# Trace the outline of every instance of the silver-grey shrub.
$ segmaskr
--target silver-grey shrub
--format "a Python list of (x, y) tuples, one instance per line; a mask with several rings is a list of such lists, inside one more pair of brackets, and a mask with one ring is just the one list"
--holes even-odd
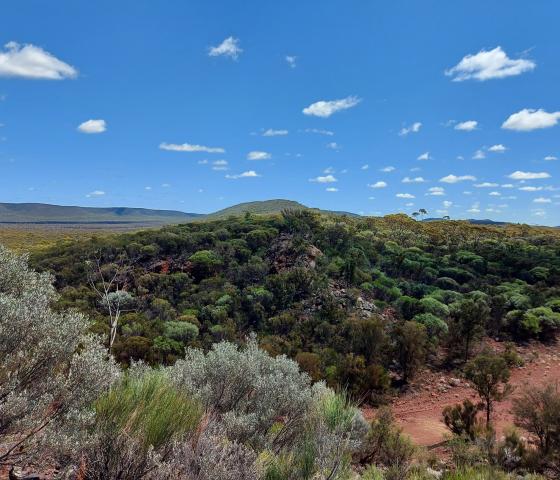
[[(228, 342), (215, 343), (207, 354), (197, 349), (188, 349), (184, 360), (178, 361), (170, 370), (171, 377), (175, 383), (200, 400), (208, 412), (218, 416), (230, 439), (251, 444), (256, 449), (268, 448), (277, 449), (289, 442), (300, 429), (313, 401), (313, 392), (310, 379), (307, 374), (300, 372), (298, 364), (284, 356), (272, 357), (259, 348), (255, 339), (251, 338), (243, 348)], [(271, 432), (273, 426), (278, 424), (281, 418), (282, 427)]]
[(88, 323), (83, 315), (73, 312), (55, 312), (51, 307), (57, 296), (50, 275), (36, 272), (29, 268), (26, 256), (17, 255), (0, 246), (0, 461), (7, 464), (22, 460), (30, 450), (30, 444), (36, 444), (39, 436), (66, 419), (80, 417), (82, 409), (88, 406), (98, 397), (99, 393), (109, 387), (119, 375), (118, 367), (98, 340), (87, 333)]

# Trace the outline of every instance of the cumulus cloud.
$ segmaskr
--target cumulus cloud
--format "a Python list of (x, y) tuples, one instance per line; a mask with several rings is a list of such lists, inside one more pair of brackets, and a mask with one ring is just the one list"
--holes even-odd
[(408, 177), (406, 177), (402, 179), (402, 183), (423, 183), (427, 181), (422, 177), (416, 177), (412, 178), (407, 176)]
[(243, 51), (239, 46), (239, 39), (230, 36), (223, 41), (220, 45), (214, 47), (210, 47), (208, 54), (210, 56), (222, 56), (229, 57), (236, 60)]
[(451, 201), (446, 200), (442, 202), (444, 203), (443, 204), (444, 208), (450, 208), (453, 204), (453, 202)]
[(501, 193), (497, 191), (493, 191), (488, 194), (491, 196), (501, 196)]
[(39, 47), (30, 44), (22, 45), (12, 41), (6, 44), (4, 50), (0, 50), (0, 76), (7, 77), (15, 77), (31, 79), (37, 79), (60, 80), (70, 78), (75, 78), (78, 74), (77, 70), (72, 66), (60, 60), (48, 52)]
[(371, 188), (376, 189), (386, 188), (388, 185), (386, 182), (382, 181), (377, 181), (377, 182), (367, 185)]
[(464, 131), (472, 131), (477, 129), (478, 123), (479, 122), (472, 120), (468, 120), (470, 121), (459, 122), (461, 123), (456, 124), (454, 128), (455, 130)]
[(422, 122), (416, 122), (414, 123), (408, 127), (404, 127), (400, 130), (399, 135), (401, 136), (405, 136), (409, 134), (410, 133), (415, 133), (419, 132), (422, 126)]
[(105, 195), (106, 193), (105, 191), (99, 190), (94, 190), (86, 195), (86, 197), (91, 198), (100, 197)]
[(331, 142), (327, 144), (326, 147), (333, 150), (339, 150), (341, 148), (340, 145), (335, 142)]
[(502, 144), (497, 144), (490, 146), (488, 149), (488, 151), (496, 153), (503, 153), (508, 149)]
[(455, 66), (445, 71), (446, 75), (452, 77), (452, 81), (463, 81), (472, 79), (481, 81), (504, 78), (519, 75), (525, 72), (533, 70), (536, 66), (536, 63), (527, 59), (510, 59), (499, 45), (492, 50), (482, 50), (476, 54), (471, 54), (467, 55)]
[(391, 166), (388, 166), (383, 168), (379, 171), (386, 173), (389, 173), (395, 170), (395, 167)]
[(310, 182), (323, 183), (333, 183), (338, 181), (334, 175), (330, 174), (322, 176), (318, 176), (314, 178), (309, 179)]
[(476, 151), (472, 158), (475, 160), (480, 160), (486, 158), (486, 155), (484, 151), (480, 149)]
[(543, 160), (548, 161), (555, 161), (559, 159), (555, 156), (549, 155), (543, 158), (545, 159)]
[(476, 177), (471, 175), (467, 175), (457, 176), (453, 174), (450, 174), (440, 179), (440, 182), (446, 183), (453, 184), (464, 181), (477, 181)]
[(489, 188), (498, 187), (499, 185), (500, 184), (489, 182), (482, 182), (484, 183), (474, 184), (474, 187), (479, 188)]
[(250, 160), (257, 161), (262, 160), (266, 160), (271, 158), (271, 154), (267, 152), (261, 151), (252, 151), (247, 154), (247, 159)]
[(223, 171), (228, 169), (228, 162), (225, 160), (217, 160), (213, 162), (212, 163), (212, 169), (216, 171)]
[(240, 174), (232, 175), (227, 175), (224, 177), (230, 179), (251, 178), (260, 177), (261, 175), (257, 173), (253, 170), (249, 170), (244, 172)]
[(507, 120), (502, 125), (502, 129), (505, 129), (517, 131), (530, 131), (538, 129), (550, 128), (556, 125), (560, 119), (560, 111), (553, 112), (549, 113), (542, 109), (524, 109), (509, 116)]
[(263, 132), (262, 136), (267, 137), (281, 136), (285, 136), (289, 134), (288, 130), (282, 129), (267, 129), (267, 130)]
[(361, 170), (367, 170), (369, 169), (369, 165), (368, 164), (364, 164), (363, 166), (362, 164)]
[(211, 147), (200, 145), (184, 143), (185, 144), (170, 144), (165, 142), (160, 144), (159, 148), (163, 150), (169, 151), (186, 152), (195, 152), (218, 153), (225, 153), (225, 149), (218, 147)]
[(536, 198), (532, 201), (535, 203), (545, 204), (552, 203), (552, 200), (549, 198), (541, 197), (537, 197), (539, 198)]
[(297, 64), (296, 63), (297, 57), (295, 56), (287, 55), (286, 54), (285, 59), (290, 68), (296, 68)]
[(106, 124), (105, 120), (101, 119), (91, 119), (82, 123), (77, 127), (78, 131), (88, 134), (95, 134), (102, 133), (106, 131)]
[(322, 100), (314, 103), (303, 109), (303, 114), (310, 116), (315, 116), (323, 118), (327, 118), (336, 112), (348, 109), (358, 105), (361, 101), (361, 99), (355, 96), (349, 96), (345, 98), (329, 101)]
[(431, 196), (441, 196), (445, 195), (445, 189), (442, 187), (431, 187), (426, 194), (426, 195)]
[(547, 172), (532, 172), (516, 171), (511, 173), (508, 177), (514, 180), (525, 180), (546, 179), (552, 176)]
[(329, 136), (333, 136), (335, 132), (328, 130), (313, 128), (309, 128), (304, 130), (305, 133), (312, 133), (324, 135)]
[(543, 187), (529, 186), (524, 186), (519, 188), (520, 191), (530, 192), (534, 192), (543, 190)]
[(334, 187), (327, 187), (325, 190), (328, 192), (338, 192), (338, 188)]
[(415, 196), (409, 193), (397, 193), (396, 196), (397, 198), (408, 199), (412, 199), (416, 198)]
[(417, 157), (417, 160), (423, 161), (431, 159), (429, 152), (425, 152)]

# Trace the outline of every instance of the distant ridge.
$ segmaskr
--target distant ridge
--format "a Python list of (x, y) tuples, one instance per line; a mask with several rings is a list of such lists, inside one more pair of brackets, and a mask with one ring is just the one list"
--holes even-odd
[[(468, 222), (472, 224), (485, 225), (493, 225), (502, 226), (511, 224), (511, 222), (494, 221), (490, 219), (466, 219), (462, 221), (464, 221)], [(439, 218), (427, 218), (422, 221), (427, 222), (445, 221), (447, 219)]]
[(258, 214), (275, 214), (287, 209), (309, 210), (336, 215), (356, 216), (356, 214), (346, 212), (328, 211), (310, 208), (298, 202), (284, 199), (272, 199), (274, 200), (259, 201), (242, 203), (208, 214), (189, 213), (171, 210), (161, 210), (125, 207), (111, 207), (105, 208), (55, 205), (39, 203), (0, 203), (0, 223), (7, 224), (118, 224), (161, 225), (190, 222), (197, 220), (212, 220), (234, 216), (239, 216), (247, 213)]
[(168, 210), (159, 210), (139, 208), (119, 207), (99, 208), (93, 207), (65, 206), (36, 203), (0, 203), (0, 223), (41, 223), (98, 224), (127, 223), (152, 224), (157, 225), (189, 221), (199, 217), (199, 214)]

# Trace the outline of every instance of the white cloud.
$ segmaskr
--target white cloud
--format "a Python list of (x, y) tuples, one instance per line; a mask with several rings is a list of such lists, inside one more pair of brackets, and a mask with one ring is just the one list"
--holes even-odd
[(396, 196), (397, 198), (408, 199), (412, 199), (416, 198), (415, 196), (409, 193), (397, 193)]
[(446, 76), (453, 77), (453, 81), (463, 81), (473, 79), (481, 81), (492, 79), (496, 79), (519, 75), (525, 72), (533, 70), (536, 66), (535, 62), (525, 59), (510, 59), (500, 46), (492, 50), (481, 50), (479, 53), (466, 55), (457, 65), (445, 71)]
[(427, 181), (422, 177), (417, 177), (411, 178), (407, 176), (408, 177), (406, 177), (402, 179), (402, 183), (423, 183)]
[(106, 124), (105, 120), (99, 119), (91, 119), (80, 124), (77, 128), (80, 132), (88, 134), (93, 134), (102, 133), (106, 131)]
[(39, 47), (30, 44), (22, 45), (15, 42), (10, 42), (5, 45), (5, 50), (0, 51), (0, 77), (16, 77), (32, 79), (40, 79), (59, 80), (76, 77), (78, 73), (74, 67), (58, 59), (48, 52)]
[(552, 203), (552, 200), (549, 198), (542, 197), (538, 197), (533, 200), (534, 203), (538, 203), (543, 204)]
[(484, 183), (474, 184), (474, 187), (479, 188), (489, 188), (498, 187), (499, 185), (500, 184), (489, 182), (482, 182)]
[(295, 56), (287, 55), (286, 54), (285, 59), (290, 68), (296, 68), (297, 64), (296, 63), (297, 57)]
[(326, 147), (333, 150), (339, 150), (341, 148), (340, 145), (335, 142), (331, 142), (327, 144)]
[(471, 175), (466, 175), (458, 176), (451, 174), (440, 179), (440, 182), (446, 183), (453, 184), (464, 181), (476, 181), (476, 177)]
[(383, 168), (379, 171), (386, 173), (389, 173), (395, 170), (395, 167), (391, 166), (388, 166)]
[(164, 183), (160, 185), (162, 186), (160, 187), (165, 188), (169, 188), (171, 185), (167, 183)]
[(479, 202), (475, 202), (467, 212), (472, 213), (480, 213), (480, 204)]
[(361, 101), (361, 99), (355, 96), (349, 96), (345, 98), (329, 101), (319, 101), (314, 103), (303, 109), (303, 114), (311, 116), (315, 116), (323, 118), (327, 118), (336, 112), (348, 109), (358, 105)]
[(431, 196), (444, 196), (445, 194), (445, 189), (442, 187), (431, 187), (426, 195)]
[(484, 151), (479, 149), (479, 150), (476, 151), (472, 158), (475, 160), (480, 160), (486, 158), (486, 155)]
[(470, 121), (459, 122), (461, 123), (456, 124), (454, 128), (455, 130), (464, 131), (472, 131), (477, 129), (478, 123), (479, 122), (472, 120), (468, 120)]
[(488, 151), (498, 153), (502, 153), (506, 151), (508, 149), (502, 144), (497, 144), (488, 148)]
[(560, 111), (553, 112), (549, 113), (542, 109), (524, 109), (520, 111), (509, 116), (509, 117), (502, 125), (502, 129), (505, 129), (519, 131), (531, 131), (536, 129), (540, 129), (552, 127), (556, 125), (560, 119)]
[(520, 191), (533, 192), (539, 191), (543, 190), (543, 187), (528, 186), (524, 186), (519, 188)]
[(312, 133), (324, 135), (329, 136), (333, 136), (335, 132), (328, 130), (313, 128), (309, 128), (304, 130), (305, 133)]
[(152, 190), (152, 187), (151, 186), (147, 186), (146, 185), (145, 190), (150, 191)]
[(331, 174), (327, 174), (329, 175), (315, 177), (309, 180), (310, 182), (325, 183), (333, 183), (339, 181)]
[(198, 164), (204, 165), (209, 163), (207, 159), (205, 159), (197, 161), (197, 165)]
[(399, 135), (401, 136), (405, 136), (409, 134), (410, 133), (415, 133), (419, 132), (422, 126), (422, 122), (416, 122), (414, 123), (408, 127), (404, 127), (400, 130)]
[(247, 178), (251, 178), (260, 177), (261, 175), (256, 173), (254, 170), (249, 170), (251, 171), (246, 171), (240, 174), (232, 175), (226, 175), (225, 178), (232, 179)]
[(267, 129), (267, 130), (263, 132), (262, 136), (267, 137), (281, 136), (285, 136), (289, 134), (288, 130), (282, 129)]
[(431, 159), (429, 152), (426, 152), (417, 157), (417, 160), (423, 161)]
[(386, 182), (382, 181), (378, 181), (375, 183), (367, 185), (371, 188), (376, 189), (386, 188), (388, 185)]
[(332, 167), (328, 167), (322, 172), (325, 174), (331, 174), (335, 172), (334, 168)]
[(489, 196), (501, 196), (501, 193), (496, 191), (493, 191), (489, 193)]
[(368, 164), (364, 164), (363, 166), (362, 164), (361, 170), (367, 170), (369, 169), (369, 165)]
[(555, 161), (559, 159), (555, 156), (549, 155), (543, 158), (545, 159), (543, 160), (548, 161)]
[(239, 46), (239, 39), (230, 36), (224, 40), (221, 44), (215, 47), (211, 47), (210, 46), (208, 56), (224, 56), (229, 57), (236, 60), (243, 51)]
[(338, 192), (338, 188), (334, 187), (327, 187), (325, 190), (328, 192)]
[(261, 151), (252, 151), (247, 154), (247, 159), (250, 160), (257, 161), (262, 160), (266, 160), (271, 158), (271, 154), (267, 152)]
[(228, 162), (225, 160), (217, 160), (213, 162), (212, 163), (212, 170), (219, 171), (223, 171), (228, 170)]
[(160, 144), (159, 148), (163, 150), (169, 151), (186, 152), (195, 152), (218, 153), (225, 153), (225, 149), (218, 147), (211, 147), (193, 144), (183, 143), (185, 144), (169, 144), (164, 142)]
[(514, 188), (514, 185), (512, 184), (503, 184), (502, 183), (501, 188)]
[(545, 179), (552, 177), (548, 172), (532, 172), (516, 171), (511, 173), (508, 177), (514, 180), (524, 180)]
[(91, 198), (104, 196), (106, 193), (105, 191), (99, 190), (94, 190), (86, 195), (86, 197)]
[(444, 201), (443, 202), (443, 206), (446, 208), (450, 208), (453, 204), (453, 202), (451, 201), (446, 200)]

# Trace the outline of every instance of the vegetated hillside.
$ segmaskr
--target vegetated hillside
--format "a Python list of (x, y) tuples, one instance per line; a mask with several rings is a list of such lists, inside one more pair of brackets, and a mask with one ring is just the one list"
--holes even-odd
[(358, 216), (350, 212), (338, 211), (327, 211), (308, 207), (298, 202), (284, 199), (271, 199), (273, 200), (258, 201), (241, 203), (218, 211), (205, 216), (206, 219), (219, 219), (226, 218), (230, 216), (239, 216), (247, 213), (261, 215), (279, 214), (284, 210), (312, 210), (321, 213), (348, 216)]
[(102, 208), (54, 205), (37, 203), (0, 203), (0, 223), (111, 223), (127, 223), (160, 224), (179, 223), (198, 218), (198, 214), (167, 210), (158, 210), (138, 208), (118, 207)]
[(307, 210), (286, 210), (280, 215), (238, 217), (209, 222), (198, 222), (54, 247), (32, 256), (33, 266), (53, 272), (62, 295), (61, 306), (73, 306), (91, 315), (96, 321), (95, 330), (108, 336), (108, 312), (88, 283), (88, 275), (99, 286), (101, 279), (115, 276), (119, 289), (127, 290), (113, 351), (119, 360), (143, 359), (151, 363), (173, 363), (187, 345), (209, 348), (212, 343), (222, 340), (242, 341), (249, 332), (257, 332), (261, 346), (273, 354), (284, 353), (295, 359), (314, 379), (325, 378), (330, 385), (346, 385), (355, 398), (376, 402), (392, 387), (407, 382), (426, 361), (437, 368), (449, 363), (462, 364), (471, 356), (478, 339), (485, 334), (509, 340), (550, 339), (560, 327), (560, 234), (557, 230), (510, 225), (498, 227), (474, 225), (459, 221), (419, 222), (401, 214), (379, 218), (353, 218), (324, 215)]

